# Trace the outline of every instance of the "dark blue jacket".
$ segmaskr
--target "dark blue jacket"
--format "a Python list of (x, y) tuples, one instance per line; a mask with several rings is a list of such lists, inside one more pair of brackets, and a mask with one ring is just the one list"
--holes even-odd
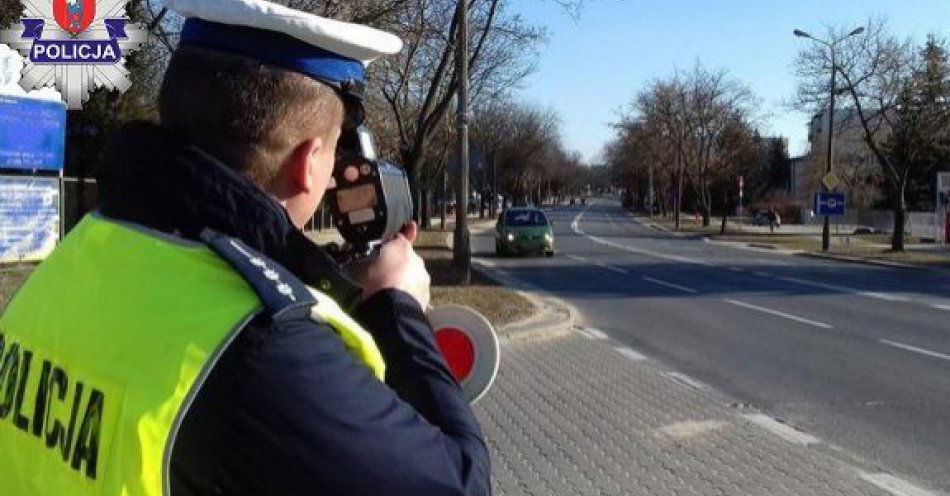
[(171, 479), (172, 495), (490, 495), (489, 455), (475, 418), (435, 346), (430, 325), (418, 304), (404, 292), (384, 291), (357, 305), (360, 290), (339, 270), (329, 257), (293, 227), (284, 209), (271, 198), (213, 158), (155, 125), (134, 122), (117, 132), (100, 171), (100, 209), (103, 215), (196, 240), (205, 227), (238, 239), (283, 266), (303, 282), (327, 292), (352, 313), (374, 337), (387, 363), (386, 384), (377, 381), (366, 367), (345, 350), (342, 342), (328, 325), (313, 322), (302, 312), (290, 312), (276, 318), (266, 311), (249, 324), (220, 359), (185, 418), (172, 454)]

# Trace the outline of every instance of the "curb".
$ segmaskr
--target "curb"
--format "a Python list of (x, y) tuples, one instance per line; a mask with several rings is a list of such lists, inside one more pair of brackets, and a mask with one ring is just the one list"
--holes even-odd
[(743, 249), (755, 251), (766, 251), (777, 254), (786, 255), (800, 255), (806, 252), (799, 250), (790, 250), (781, 248), (775, 245), (751, 242), (723, 241), (713, 239), (707, 236), (702, 238), (703, 242), (717, 245), (726, 246), (739, 249)]
[(679, 231), (655, 223), (645, 218), (637, 217), (636, 215), (628, 214), (635, 221), (646, 227), (665, 234), (679, 238), (690, 238), (694, 239), (704, 235), (702, 232)]
[(536, 292), (523, 288), (504, 277), (497, 274), (490, 268), (473, 259), (472, 270), (502, 287), (507, 287), (513, 289), (532, 303), (539, 312), (519, 321), (503, 325), (498, 328), (499, 338), (502, 342), (511, 342), (553, 338), (568, 335), (580, 320), (578, 311), (572, 306), (556, 297), (540, 295)]
[(797, 255), (812, 258), (816, 258), (833, 260), (852, 263), (883, 266), (892, 268), (911, 269), (916, 270), (929, 271), (944, 272), (943, 270), (934, 268), (920, 266), (898, 262), (862, 258), (845, 255), (833, 254), (828, 254), (816, 252), (801, 252)]
[(707, 243), (733, 247), (739, 249), (746, 249), (756, 251), (767, 251), (772, 253), (838, 261), (842, 262), (860, 264), (880, 266), (899, 269), (907, 269), (945, 274), (950, 274), (950, 271), (941, 268), (927, 267), (899, 262), (871, 259), (840, 254), (830, 254), (800, 250), (787, 250), (775, 245), (763, 243), (722, 241), (712, 239), (704, 236), (703, 241)]

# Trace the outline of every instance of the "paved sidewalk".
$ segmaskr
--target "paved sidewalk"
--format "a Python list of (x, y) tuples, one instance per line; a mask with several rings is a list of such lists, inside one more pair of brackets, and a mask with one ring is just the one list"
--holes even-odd
[[(497, 495), (611, 495), (634, 494), (665, 495), (864, 495), (917, 494), (914, 487), (841, 454), (812, 437), (772, 420), (759, 412), (735, 405), (725, 396), (612, 341), (597, 331), (576, 330), (505, 341), (502, 348), (502, 363), (495, 386), (476, 407), (493, 457), (494, 488)], [(903, 492), (884, 492), (879, 486), (890, 484)]]

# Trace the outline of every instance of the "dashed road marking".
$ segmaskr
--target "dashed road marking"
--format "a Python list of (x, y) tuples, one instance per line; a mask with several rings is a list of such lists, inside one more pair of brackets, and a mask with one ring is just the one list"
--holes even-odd
[(571, 224), (572, 231), (577, 234), (585, 237), (597, 243), (633, 253), (685, 263), (707, 266), (712, 266), (712, 263), (687, 257), (654, 252), (652, 251), (628, 246), (587, 234), (579, 228), (578, 223), (586, 212), (585, 210), (576, 215)]
[[(716, 263), (706, 261), (683, 256), (661, 253), (625, 245), (585, 233), (578, 225), (586, 212), (584, 209), (576, 215), (571, 223), (571, 228), (574, 233), (585, 237), (594, 242), (621, 250), (642, 255), (696, 265), (711, 266), (716, 266)], [(778, 277), (783, 281), (806, 286), (816, 287), (833, 291), (858, 295), (885, 301), (898, 302), (913, 302), (910, 297), (881, 292), (860, 290), (853, 288), (793, 277)], [(950, 310), (950, 305), (931, 305), (931, 307), (943, 310)], [(763, 277), (772, 277), (770, 273), (757, 271), (753, 274)], [(728, 271), (743, 272), (746, 270), (736, 267), (727, 267)], [(789, 265), (784, 262), (774, 262), (783, 265)]]
[(608, 339), (608, 336), (602, 331), (598, 329), (590, 327), (585, 327), (585, 331), (592, 336), (593, 339), (603, 340)]
[(759, 426), (765, 429), (779, 437), (791, 443), (806, 446), (813, 444), (817, 444), (821, 442), (818, 438), (798, 430), (786, 424), (780, 422), (764, 414), (747, 414), (742, 416), (750, 422)]
[(568, 254), (567, 257), (578, 262), (587, 263), (588, 261), (589, 260), (583, 257), (571, 254)]
[(932, 308), (938, 309), (941, 310), (950, 311), (950, 304), (931, 304)]
[(480, 257), (479, 262), (486, 266), (491, 267), (496, 267), (499, 265), (493, 260), (492, 260), (485, 258), (481, 258)]
[(824, 329), (833, 329), (832, 325), (783, 312), (776, 310), (732, 299), (724, 298), (723, 301), (738, 306), (757, 311), (773, 315)]
[(908, 302), (911, 298), (879, 292), (868, 291), (864, 291), (853, 288), (837, 285), (830, 284), (794, 277), (781, 277), (778, 279), (796, 284), (820, 288), (838, 292), (853, 294), (888, 301)]
[(950, 361), (950, 355), (943, 353), (937, 352), (914, 346), (889, 340), (885, 339), (880, 339), (879, 342), (886, 345), (929, 356)]
[(677, 372), (666, 372), (663, 374), (675, 381), (695, 389), (704, 391), (710, 389), (708, 385), (685, 374)]
[(773, 274), (769, 273), (770, 272), (758, 271), (754, 271), (753, 274), (760, 277), (769, 278), (773, 277)]
[(691, 294), (696, 294), (699, 292), (697, 290), (680, 285), (658, 279), (647, 276), (643, 276), (642, 280), (669, 288), (674, 289)]
[(625, 357), (631, 360), (636, 361), (642, 361), (647, 359), (646, 356), (632, 349), (625, 347), (615, 347), (614, 349), (619, 353)]
[(861, 478), (866, 481), (896, 496), (936, 496), (937, 493), (922, 488), (902, 479), (887, 473), (861, 473)]
[(909, 302), (911, 298), (903, 296), (885, 293), (865, 291), (859, 291), (858, 294), (886, 301)]
[(606, 264), (601, 262), (594, 262), (594, 265), (598, 266), (598, 267), (618, 273), (623, 274), (628, 274), (628, 271), (624, 269)]

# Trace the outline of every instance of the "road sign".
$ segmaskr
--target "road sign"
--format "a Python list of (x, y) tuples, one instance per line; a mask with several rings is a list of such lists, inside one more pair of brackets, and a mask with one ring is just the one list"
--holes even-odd
[(61, 103), (22, 97), (4, 96), (0, 94), (0, 168), (28, 170), (39, 170), (58, 171), (63, 168), (66, 119), (66, 106)]
[(842, 216), (845, 212), (845, 193), (824, 192), (815, 194), (815, 211), (817, 215)]
[(469, 403), (474, 403), (485, 394), (493, 382), (497, 373), (500, 360), (500, 354), (497, 336), (488, 320), (479, 313), (469, 308), (456, 305), (445, 305), (434, 308), (427, 314), (435, 333), (435, 339), (451, 372), (461, 386), (463, 395)]
[(840, 179), (835, 172), (831, 171), (826, 174), (822, 179), (822, 183), (826, 188), (827, 190), (832, 191), (836, 189), (840, 184)]
[(60, 221), (59, 178), (16, 176), (0, 176), (0, 263), (42, 260), (53, 250), (59, 238)]

